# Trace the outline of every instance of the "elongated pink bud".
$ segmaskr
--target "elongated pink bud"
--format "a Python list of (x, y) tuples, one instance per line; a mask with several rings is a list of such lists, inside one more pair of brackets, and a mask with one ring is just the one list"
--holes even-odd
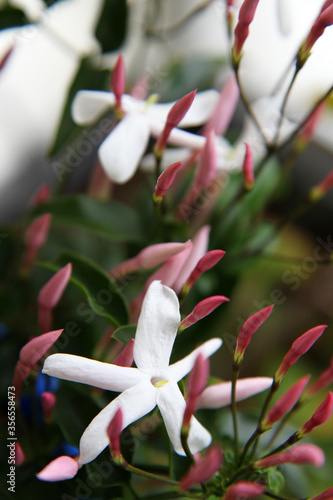
[(113, 69), (112, 73), (111, 84), (112, 90), (116, 98), (116, 102), (115, 107), (117, 111), (121, 111), (121, 100), (123, 95), (125, 91), (125, 74), (124, 63), (122, 55), (120, 54)]
[(243, 165), (243, 169), (244, 183), (245, 189), (249, 191), (253, 189), (254, 183), (254, 169), (253, 171), (254, 164), (253, 153), (251, 147), (246, 143), (244, 143), (246, 148), (245, 156), (244, 158)]
[(22, 266), (22, 270), (25, 274), (29, 271), (35, 260), (38, 254), (38, 250), (42, 247), (45, 242), (47, 238), (50, 227), (52, 215), (47, 213), (38, 217), (32, 223), (27, 229), (25, 237), (26, 242), (26, 246), (23, 258)]
[(258, 460), (254, 463), (254, 468), (267, 468), (274, 467), (278, 465), (287, 463), (296, 464), (311, 464), (318, 468), (324, 464), (325, 460), (325, 455), (321, 448), (313, 444), (301, 444), (296, 446), (291, 449), (284, 452), (275, 454)]
[(43, 481), (53, 482), (56, 481), (61, 481), (73, 478), (77, 474), (78, 468), (78, 463), (75, 459), (68, 456), (61, 456), (52, 461), (37, 474), (36, 475), (37, 478)]
[[(197, 405), (198, 408), (221, 408), (230, 405), (232, 400), (232, 383), (229, 381), (210, 385), (204, 389), (198, 400)], [(262, 392), (272, 386), (273, 379), (268, 377), (254, 377), (250, 378), (238, 379), (236, 385), (236, 401), (240, 401)]]
[(323, 5), (321, 9), (320, 14), (330, 6), (333, 4), (333, 0), (326, 0)]
[(250, 481), (239, 481), (229, 488), (223, 498), (225, 500), (238, 500), (257, 497), (263, 494), (266, 488), (262, 484), (249, 482)]
[(310, 500), (333, 500), (333, 487), (331, 487), (329, 488), (319, 495), (315, 497), (314, 497)]
[(203, 135), (207, 136), (209, 131), (213, 130), (217, 136), (224, 135), (232, 119), (239, 97), (239, 87), (234, 73), (232, 73), (221, 90), (219, 100), (213, 113), (209, 120), (204, 127)]
[(184, 285), (181, 291), (181, 295), (186, 295), (190, 289), (203, 273), (208, 270), (215, 266), (225, 254), (225, 251), (219, 250), (213, 250), (208, 252), (200, 259)]
[(41, 290), (38, 297), (38, 304), (39, 326), (42, 332), (46, 332), (50, 330), (52, 326), (52, 310), (58, 303), (67, 285), (71, 275), (72, 269), (72, 265), (69, 263), (58, 271), (44, 286)]
[(325, 399), (317, 409), (313, 415), (302, 427), (297, 433), (298, 435), (303, 436), (310, 432), (319, 425), (324, 424), (328, 420), (331, 415), (333, 407), (333, 396), (332, 392), (329, 392)]
[(203, 149), (200, 155), (200, 159), (198, 168), (194, 182), (196, 188), (201, 191), (208, 186), (215, 179), (217, 172), (217, 166), (218, 158), (216, 142), (215, 134), (212, 130), (207, 134), (207, 138)]
[(327, 105), (327, 101), (326, 100), (319, 104), (314, 111), (306, 121), (300, 133), (299, 140), (301, 142), (301, 146), (305, 146), (311, 139), (318, 126)]
[(112, 270), (110, 274), (116, 279), (122, 276), (130, 274), (141, 269), (148, 269), (153, 268), (159, 265), (188, 248), (193, 246), (189, 239), (187, 242), (183, 243), (174, 242), (162, 243), (149, 246), (143, 249), (137, 256), (122, 263)]
[(158, 177), (153, 196), (154, 203), (160, 203), (168, 190), (171, 186), (183, 162), (177, 162), (170, 165), (162, 172), (162, 174)]
[(246, 347), (247, 347), (250, 341), (252, 336), (258, 329), (267, 319), (270, 315), (273, 309), (274, 305), (271, 305), (260, 310), (248, 318), (245, 322), (237, 339), (235, 352), (234, 355), (234, 361), (237, 365), (242, 361)]
[(15, 466), (18, 466), (25, 462), (25, 455), (21, 446), (18, 441), (15, 441)]
[(235, 39), (233, 49), (233, 60), (235, 65), (238, 66), (241, 56), (242, 49), (246, 39), (247, 39), (249, 32), (249, 26), (253, 20), (257, 6), (260, 0), (244, 0), (239, 12), (238, 21), (235, 30)]
[(204, 389), (206, 385), (208, 379), (209, 373), (209, 360), (200, 353), (197, 357), (189, 378), (189, 387), (185, 410), (183, 420), (182, 429), (188, 429), (189, 427), (191, 418), (195, 411), (197, 403), (198, 398)]
[(262, 425), (264, 427), (270, 427), (276, 422), (282, 418), (287, 412), (289, 412), (294, 405), (299, 399), (305, 388), (310, 378), (310, 375), (307, 375), (294, 384), (285, 394), (280, 397), (269, 412)]
[(128, 343), (113, 361), (113, 364), (120, 366), (129, 367), (133, 364), (134, 356), (133, 358), (134, 339), (130, 339)]
[(326, 2), (326, 7), (323, 6), (321, 11), (314, 23), (307, 38), (303, 43), (298, 53), (297, 60), (297, 67), (300, 69), (304, 64), (310, 55), (311, 50), (313, 46), (318, 39), (324, 32), (327, 27), (333, 25), (333, 6)]
[(37, 363), (48, 350), (57, 340), (63, 331), (64, 330), (59, 330), (46, 333), (32, 339), (21, 349), (19, 361), (17, 362), (14, 375), (13, 384), (16, 388), (16, 395), (18, 396), (23, 382), (28, 376), (33, 365)]
[(299, 358), (301, 356), (308, 351), (311, 347), (322, 334), (328, 325), (320, 325), (309, 330), (302, 335), (294, 341), (290, 349), (285, 356), (275, 375), (275, 382), (281, 382), (281, 381), (289, 369)]
[(32, 339), (21, 349), (20, 354), (20, 360), (24, 363), (28, 365), (32, 366), (39, 361), (42, 357), (52, 346), (58, 339), (63, 331), (63, 329), (59, 330), (46, 333)]
[(175, 291), (178, 294), (186, 281), (197, 264), (201, 257), (203, 257), (207, 252), (208, 248), (210, 231), (211, 229), (209, 225), (205, 225), (198, 231), (193, 240), (193, 245), (191, 251), (184, 262), (176, 279), (172, 287)]
[(180, 99), (173, 105), (168, 114), (165, 126), (162, 132), (158, 138), (155, 147), (155, 151), (157, 155), (161, 155), (166, 146), (168, 138), (173, 128), (177, 126), (184, 117), (191, 106), (194, 99), (197, 91), (194, 90)]
[(122, 458), (120, 443), (120, 437), (122, 429), (123, 421), (123, 416), (121, 408), (119, 407), (110, 422), (107, 428), (107, 432), (110, 442), (110, 447), (111, 453), (114, 459)]
[(220, 305), (225, 302), (227, 302), (230, 300), (224, 296), (211, 296), (199, 302), (194, 308), (192, 312), (181, 321), (178, 331), (180, 334), (182, 331), (208, 315), (213, 311)]
[(56, 403), (56, 397), (53, 393), (49, 392), (45, 391), (47, 392), (42, 393), (41, 398), (41, 403), (46, 420), (50, 420), (52, 418), (54, 407)]
[(321, 390), (322, 389), (328, 386), (333, 383), (333, 357), (332, 357), (330, 365), (306, 391), (306, 395), (307, 397), (311, 397)]
[(333, 169), (325, 178), (323, 181), (316, 186), (312, 188), (309, 194), (309, 197), (310, 201), (314, 202), (320, 200), (329, 190), (333, 188)]
[(33, 196), (29, 204), (31, 207), (35, 207), (44, 203), (49, 200), (51, 192), (50, 191), (50, 187), (46, 184), (42, 184), (35, 194)]
[(204, 483), (213, 477), (213, 476), (220, 468), (222, 464), (223, 458), (221, 449), (216, 446), (211, 446), (203, 458), (199, 457), (199, 460), (192, 466), (190, 468), (184, 477), (181, 479), (180, 484), (181, 489), (185, 490), (189, 489), (192, 485), (200, 483)]

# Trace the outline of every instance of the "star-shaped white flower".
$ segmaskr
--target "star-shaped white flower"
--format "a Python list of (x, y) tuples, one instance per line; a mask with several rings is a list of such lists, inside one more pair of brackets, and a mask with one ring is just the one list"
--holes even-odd
[[(121, 105), (124, 116), (121, 120), (101, 144), (98, 151), (99, 158), (106, 173), (111, 180), (121, 184), (127, 182), (134, 174), (147, 147), (150, 136), (158, 137), (163, 130), (169, 111), (176, 102), (166, 103), (156, 103), (137, 99), (124, 93), (121, 100)], [(115, 107), (116, 99), (114, 93), (110, 92), (81, 90), (77, 93), (73, 101), (72, 110), (73, 120), (80, 125), (87, 125), (95, 123), (104, 113)], [(219, 93), (215, 90), (209, 90), (197, 93), (191, 107), (179, 124), (180, 127), (189, 127), (200, 126), (207, 121), (214, 109), (219, 98)], [(174, 127), (167, 141), (171, 144), (185, 146), (195, 149), (203, 149), (206, 138)]]
[[(181, 428), (185, 407), (185, 401), (177, 383), (190, 372), (199, 353), (206, 357), (210, 356), (223, 344), (220, 338), (214, 338), (204, 343), (189, 355), (176, 363), (168, 365), (180, 321), (179, 303), (176, 292), (155, 280), (149, 287), (144, 300), (137, 328), (134, 345), (134, 358), (137, 368), (119, 366), (68, 354), (55, 354), (48, 357), (44, 363), (43, 373), (67, 380), (88, 384), (103, 389), (120, 392), (122, 393), (102, 410), (92, 421), (82, 435), (80, 442), (80, 455), (78, 461), (80, 465), (90, 462), (109, 444), (106, 428), (120, 406), (123, 414), (123, 428), (152, 411), (157, 404), (164, 421), (169, 437), (177, 454), (184, 454), (181, 442)], [(196, 418), (192, 416), (188, 442), (193, 454), (208, 446), (211, 441), (210, 433), (200, 424)]]

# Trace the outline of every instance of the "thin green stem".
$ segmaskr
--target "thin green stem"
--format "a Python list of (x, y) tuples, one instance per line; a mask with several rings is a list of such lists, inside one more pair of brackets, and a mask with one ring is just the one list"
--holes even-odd
[(236, 459), (237, 459), (239, 452), (239, 438), (238, 421), (237, 417), (236, 398), (236, 387), (237, 381), (239, 374), (240, 369), (239, 367), (235, 367), (233, 368), (232, 379), (232, 392), (231, 396), (232, 396), (231, 406), (233, 422), (234, 430), (235, 455)]
[(284, 118), (285, 118), (285, 113), (287, 102), (299, 71), (299, 67), (296, 67), (294, 73), (287, 90), (282, 103), (279, 120), (277, 126), (276, 134), (273, 143), (277, 149), (277, 147), (278, 143)]

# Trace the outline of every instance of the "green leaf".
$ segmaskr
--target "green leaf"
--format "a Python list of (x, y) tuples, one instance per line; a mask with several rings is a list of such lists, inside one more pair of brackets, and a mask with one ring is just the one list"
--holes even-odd
[(72, 196), (66, 196), (59, 198), (55, 198), (37, 207), (33, 214), (35, 216), (48, 212), (52, 214), (52, 224), (58, 226), (76, 227), (84, 230), (114, 242), (138, 241), (142, 240), (142, 235), (140, 222), (136, 212), (118, 202), (112, 200), (107, 202), (92, 199), (83, 195), (76, 195)]
[(63, 251), (56, 260), (56, 265), (49, 263), (41, 263), (40, 265), (51, 270), (56, 271), (68, 263), (72, 263), (72, 275), (70, 280), (82, 293), (87, 298), (92, 311), (96, 314), (105, 318), (113, 325), (117, 327), (127, 323), (129, 319), (127, 306), (123, 297), (117, 289), (112, 279), (97, 265), (92, 261), (72, 251)]
[(135, 336), (137, 325), (125, 325), (127, 326), (122, 326), (115, 331), (112, 335), (112, 337), (116, 340), (125, 344), (127, 344), (131, 339), (135, 337)]
[(96, 33), (96, 37), (101, 44), (103, 53), (113, 51), (119, 48), (124, 41), (125, 37), (127, 21), (127, 15), (126, 0), (106, 0), (104, 4), (102, 12), (100, 16), (100, 20), (97, 26)]

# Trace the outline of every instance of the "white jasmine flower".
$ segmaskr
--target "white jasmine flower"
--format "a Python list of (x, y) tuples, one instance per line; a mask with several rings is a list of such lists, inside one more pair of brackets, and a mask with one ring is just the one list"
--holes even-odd
[[(102, 452), (109, 442), (106, 429), (120, 405), (123, 413), (123, 428), (144, 416), (158, 406), (165, 424), (170, 439), (177, 453), (183, 455), (184, 453), (181, 443), (181, 428), (185, 407), (185, 401), (177, 384), (182, 378), (190, 372), (199, 353), (208, 358), (222, 345), (221, 339), (215, 338), (203, 344), (186, 357), (169, 366), (170, 357), (180, 321), (179, 303), (175, 292), (158, 281), (154, 281), (150, 286), (144, 300), (134, 342), (134, 358), (137, 368), (123, 367), (68, 354), (55, 354), (48, 357), (44, 363), (43, 373), (67, 380), (88, 384), (103, 389), (121, 392), (121, 394), (102, 410), (92, 421), (82, 435), (80, 442), (80, 455), (78, 461), (80, 465), (90, 462)], [(208, 446), (211, 441), (210, 433), (192, 416), (188, 442), (193, 454)]]
[[(129, 95), (123, 94), (121, 104), (124, 116), (99, 147), (98, 155), (106, 173), (111, 180), (121, 184), (127, 182), (134, 174), (147, 147), (150, 136), (158, 137), (164, 128), (168, 113), (175, 103), (155, 103), (148, 99), (147, 101), (137, 99)], [(78, 92), (73, 102), (72, 113), (74, 121), (80, 125), (92, 124), (109, 109), (115, 107), (116, 101), (114, 93), (99, 91), (83, 91)], [(180, 127), (190, 127), (202, 125), (208, 120), (216, 105), (220, 94), (215, 90), (207, 90), (196, 95), (191, 107), (179, 124)], [(195, 149), (202, 149), (206, 138), (175, 128), (171, 131), (168, 141), (170, 144), (186, 146)]]

